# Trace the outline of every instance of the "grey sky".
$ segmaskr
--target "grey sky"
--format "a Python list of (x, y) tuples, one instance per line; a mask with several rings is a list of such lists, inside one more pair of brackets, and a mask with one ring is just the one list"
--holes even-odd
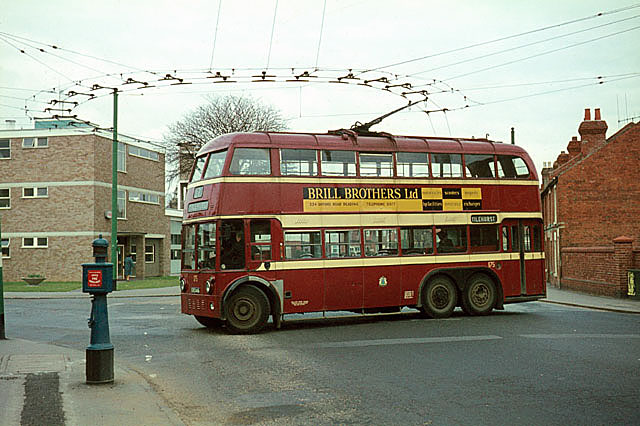
[[(320, 40), (324, 0), (222, 1), (216, 34), (219, 1), (63, 1), (0, 0), (0, 118), (17, 120), (19, 126), (31, 126), (22, 110), (28, 97), (29, 116), (47, 116), (41, 110), (57, 95), (37, 90), (68, 89), (75, 82), (107, 84), (121, 79), (100, 77), (111, 72), (151, 82), (155, 76), (142, 71), (151, 70), (189, 78), (188, 70), (238, 70), (236, 75), (252, 75), (243, 68), (270, 69), (270, 73), (282, 77), (317, 66), (337, 78), (346, 69), (368, 69), (401, 62), (623, 8), (630, 9), (524, 36), (382, 69), (401, 76), (410, 75), (414, 86), (439, 79), (457, 91), (451, 94), (433, 94), (428, 105), (391, 117), (373, 129), (400, 134), (483, 137), (509, 142), (511, 126), (516, 127), (516, 142), (527, 149), (540, 169), (543, 161), (553, 161), (576, 132), (585, 108), (601, 108), (611, 134), (624, 125), (617, 120), (640, 114), (640, 8), (632, 1), (552, 1), (520, 2), (492, 0), (481, 2), (327, 0)], [(405, 99), (387, 92), (355, 85), (292, 83), (215, 84), (210, 83), (122, 93), (119, 106), (119, 131), (156, 141), (162, 138), (167, 125), (202, 103), (208, 94), (245, 93), (281, 108), (293, 131), (324, 131), (351, 126), (356, 120), (364, 122), (407, 103)], [(105, 127), (112, 126), (111, 98), (106, 96), (77, 107), (72, 113)], [(68, 50), (55, 50), (14, 36), (51, 44)], [(107, 63), (69, 52), (70, 50), (119, 63)], [(448, 114), (420, 112), (447, 107)], [(598, 86), (596, 76), (609, 76)], [(468, 103), (469, 108), (454, 110)]]

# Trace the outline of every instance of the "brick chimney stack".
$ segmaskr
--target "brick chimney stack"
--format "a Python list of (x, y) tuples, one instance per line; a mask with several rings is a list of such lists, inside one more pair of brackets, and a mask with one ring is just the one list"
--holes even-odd
[(591, 120), (591, 113), (590, 109), (585, 109), (584, 121), (579, 126), (578, 132), (579, 132), (581, 139), (581, 152), (584, 157), (595, 149), (606, 142), (606, 132), (608, 128), (606, 122), (601, 119), (601, 113), (599, 108), (594, 109), (594, 120)]

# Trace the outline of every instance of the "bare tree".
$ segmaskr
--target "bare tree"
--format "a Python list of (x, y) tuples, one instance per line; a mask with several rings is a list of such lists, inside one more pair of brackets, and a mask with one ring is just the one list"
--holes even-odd
[(249, 97), (229, 95), (222, 97), (209, 97), (207, 103), (186, 114), (182, 119), (168, 126), (168, 132), (165, 136), (165, 142), (167, 146), (166, 158), (168, 163), (172, 166), (167, 174), (167, 180), (173, 180), (177, 177), (184, 179), (188, 174), (200, 148), (214, 138), (223, 134), (235, 132), (268, 131), (279, 131), (287, 129), (287, 124), (279, 110), (270, 105), (266, 105)]

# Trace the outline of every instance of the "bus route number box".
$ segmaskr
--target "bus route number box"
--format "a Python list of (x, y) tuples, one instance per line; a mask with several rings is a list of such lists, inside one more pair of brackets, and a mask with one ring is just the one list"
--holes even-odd
[(92, 263), (88, 264), (82, 264), (83, 269), (82, 282), (82, 291), (85, 293), (109, 293), (113, 291), (113, 265), (110, 263)]

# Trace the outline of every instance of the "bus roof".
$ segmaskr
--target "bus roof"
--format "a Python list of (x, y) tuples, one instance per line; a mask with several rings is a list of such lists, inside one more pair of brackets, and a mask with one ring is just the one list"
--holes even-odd
[(340, 150), (354, 150), (362, 152), (393, 152), (400, 151), (411, 152), (476, 153), (526, 155), (525, 150), (518, 146), (484, 139), (408, 136), (384, 134), (357, 135), (354, 131), (338, 131), (324, 134), (312, 133), (271, 132), (233, 133), (222, 135), (210, 141), (200, 149), (198, 155), (225, 149), (230, 146), (311, 149)]

